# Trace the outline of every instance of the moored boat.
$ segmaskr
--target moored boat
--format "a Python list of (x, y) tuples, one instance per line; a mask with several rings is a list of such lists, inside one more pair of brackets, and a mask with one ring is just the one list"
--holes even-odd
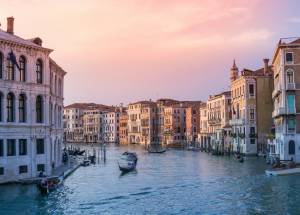
[(162, 153), (166, 152), (166, 148), (162, 147), (162, 146), (163, 145), (159, 144), (151, 143), (153, 144), (149, 144), (147, 148), (147, 151), (150, 153)]
[(118, 162), (119, 169), (123, 172), (128, 172), (134, 170), (136, 167), (138, 158), (137, 157), (136, 153), (128, 152), (124, 152), (120, 158)]
[(287, 167), (285, 168), (274, 168), (266, 170), (265, 171), (266, 175), (273, 176), (271, 175), (277, 176), (281, 175), (298, 174), (300, 173), (300, 167), (296, 167), (292, 168)]
[(37, 183), (37, 186), (41, 193), (43, 194), (47, 194), (56, 189), (63, 183), (63, 177), (56, 177), (48, 178), (46, 177), (41, 180), (41, 181)]

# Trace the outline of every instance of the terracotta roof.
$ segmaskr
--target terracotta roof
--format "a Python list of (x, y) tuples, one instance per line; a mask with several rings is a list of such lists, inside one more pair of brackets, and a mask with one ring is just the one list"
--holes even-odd
[(95, 110), (110, 111), (114, 111), (116, 107), (93, 103), (74, 103), (70, 105), (64, 107), (65, 109), (76, 108), (86, 110)]

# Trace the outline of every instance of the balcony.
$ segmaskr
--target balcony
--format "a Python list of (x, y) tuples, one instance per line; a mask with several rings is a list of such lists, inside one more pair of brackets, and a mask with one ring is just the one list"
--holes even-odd
[(229, 125), (233, 126), (236, 125), (244, 125), (245, 123), (245, 119), (233, 119), (229, 121)]
[(279, 116), (284, 115), (296, 114), (296, 109), (294, 108), (290, 108), (278, 107), (280, 108), (276, 108), (272, 113), (272, 117), (274, 118)]
[(296, 90), (296, 84), (294, 83), (287, 83), (287, 90)]
[(278, 83), (275, 87), (274, 85), (274, 89), (272, 93), (272, 98), (276, 97), (281, 91), (281, 87)]
[(221, 119), (210, 119), (209, 118), (208, 123), (212, 125), (216, 124), (220, 124), (221, 123)]

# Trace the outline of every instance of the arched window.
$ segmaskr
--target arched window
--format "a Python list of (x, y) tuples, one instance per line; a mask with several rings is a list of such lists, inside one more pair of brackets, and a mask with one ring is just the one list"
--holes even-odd
[(289, 155), (295, 155), (295, 142), (292, 140), (290, 140), (289, 143), (288, 148), (289, 146)]
[(14, 63), (13, 63), (11, 58), (8, 58), (7, 71), (7, 79), (10, 80), (15, 80), (15, 68)]
[(19, 60), (19, 65), (20, 69), (19, 73), (20, 71), (20, 77), (19, 77), (21, 82), (25, 82), (26, 80), (26, 58), (23, 56), (21, 56)]
[(43, 82), (43, 64), (41, 60), (39, 58), (36, 63), (36, 73), (37, 83), (42, 84)]
[(294, 83), (294, 71), (292, 69), (288, 69), (287, 72), (287, 83), (289, 84)]
[(19, 122), (26, 122), (26, 98), (25, 94), (20, 94), (19, 99)]
[(8, 93), (7, 98), (7, 122), (13, 122), (14, 120), (14, 109), (15, 103), (14, 99), (15, 101), (14, 94), (12, 93)]
[(37, 95), (36, 102), (36, 122), (38, 123), (42, 123), (43, 121), (43, 99), (41, 95), (39, 95), (38, 97)]
[(0, 53), (0, 79), (4, 78), (3, 77), (3, 56), (1, 52)]

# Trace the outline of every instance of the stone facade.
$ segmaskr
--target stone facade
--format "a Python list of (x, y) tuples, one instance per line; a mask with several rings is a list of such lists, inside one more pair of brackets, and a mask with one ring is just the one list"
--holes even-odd
[(123, 145), (128, 144), (128, 118), (127, 109), (126, 111), (125, 109), (120, 111), (119, 128), (120, 129), (119, 133), (120, 137), (119, 136), (120, 140), (120, 144)]
[(208, 124), (208, 132), (210, 136), (212, 149), (218, 151), (218, 152), (222, 152), (226, 150), (230, 147), (230, 139), (232, 138), (227, 138), (229, 135), (229, 131), (231, 130), (229, 126), (229, 121), (231, 116), (230, 112), (231, 98), (231, 94), (229, 90), (228, 92), (224, 92), (213, 96), (210, 96), (207, 102)]
[[(12, 181), (27, 178), (36, 177), (41, 170), (50, 176), (55, 168), (61, 165), (62, 161), (63, 127), (62, 119), (63, 111), (63, 101), (64, 77), (66, 72), (50, 58), (51, 49), (42, 47), (42, 40), (38, 38), (27, 40), (18, 37), (13, 34), (13, 18), (10, 16), (8, 29), (9, 33), (0, 29), (0, 183)], [(14, 63), (14, 58), (15, 56), (16, 62)]]
[(272, 61), (274, 73), (273, 77), (274, 79), (274, 90), (272, 94), (274, 109), (272, 115), (275, 125), (275, 150), (281, 160), (288, 160), (292, 159), (299, 164), (300, 160), (300, 119), (299, 115), (300, 111), (300, 77), (299, 73), (300, 69), (300, 38), (290, 38), (288, 39), (281, 39), (276, 48)]
[(265, 59), (263, 68), (254, 71), (247, 69), (242, 70), (240, 74), (235, 64), (231, 70), (231, 86), (232, 118), (229, 123), (232, 127), (233, 151), (242, 153), (248, 155), (255, 155), (258, 153), (266, 153), (267, 149), (267, 135), (271, 132), (272, 122), (271, 111), (272, 113), (272, 102), (271, 98), (273, 88), (272, 73), (271, 67), (267, 65), (269, 60)]
[(119, 110), (114, 110), (116, 111), (106, 112), (102, 113), (102, 122), (101, 127), (102, 125), (102, 131), (103, 141), (106, 143), (119, 143), (119, 120), (120, 114)]

